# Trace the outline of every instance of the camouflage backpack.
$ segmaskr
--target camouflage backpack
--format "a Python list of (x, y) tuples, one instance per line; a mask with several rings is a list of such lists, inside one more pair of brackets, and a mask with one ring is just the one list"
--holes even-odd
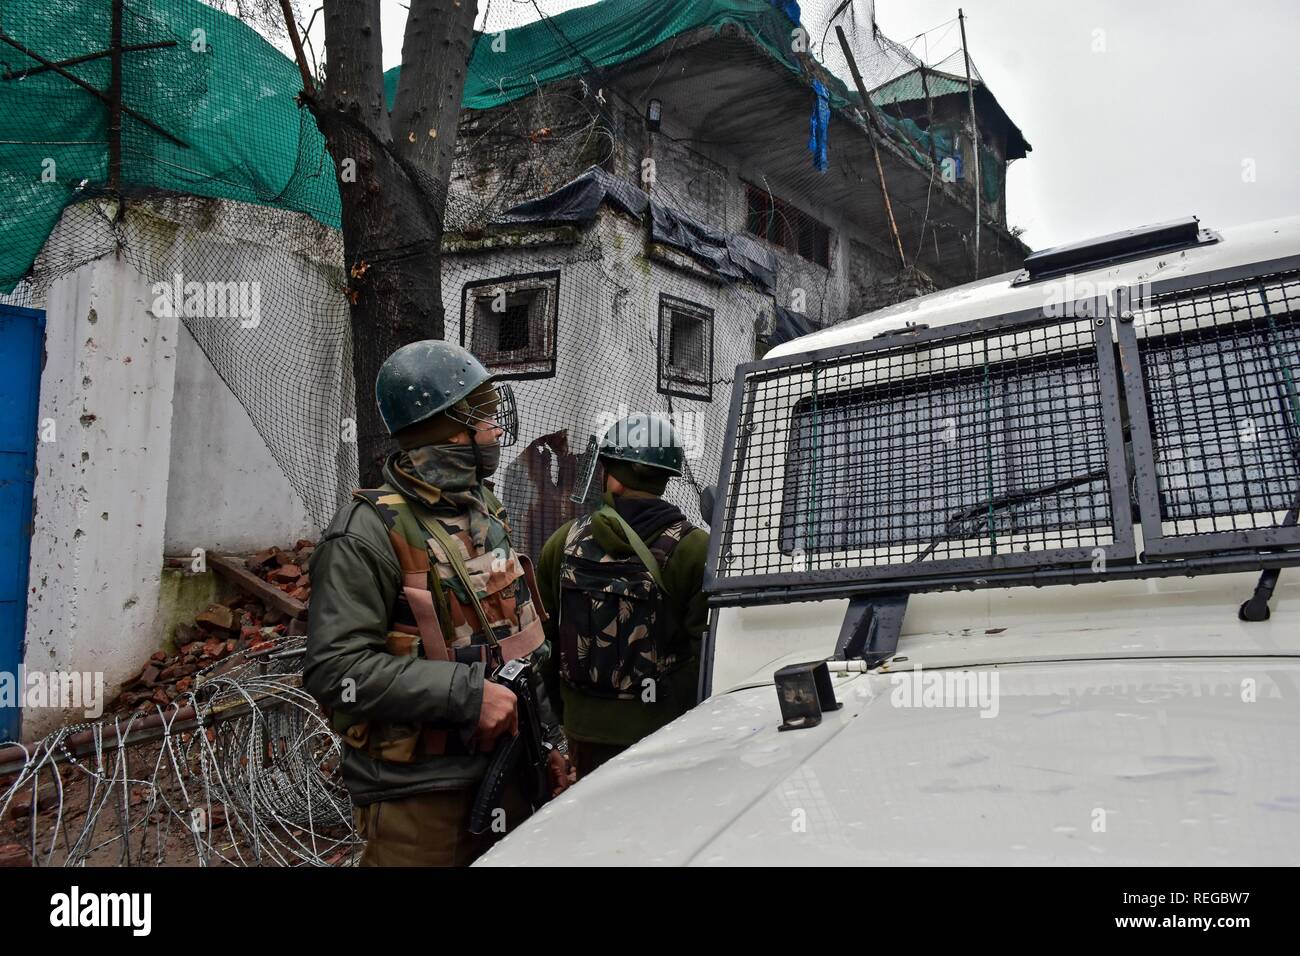
[(608, 515), (622, 528), (637, 555), (630, 559), (609, 555), (594, 539), (591, 515), (576, 520), (567, 535), (560, 570), (560, 592), (558, 626), (561, 675), (568, 685), (594, 696), (631, 699), (641, 696), (647, 680), (657, 682), (685, 662), (682, 648), (671, 645), (677, 627), (660, 571), (677, 545), (693, 528), (684, 518), (672, 524), (648, 547), (617, 512), (607, 505), (596, 513)]

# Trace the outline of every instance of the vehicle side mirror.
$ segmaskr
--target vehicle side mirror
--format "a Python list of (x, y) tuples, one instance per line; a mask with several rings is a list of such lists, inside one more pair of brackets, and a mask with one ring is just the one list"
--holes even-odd
[(711, 528), (713, 523), (716, 500), (716, 485), (707, 485), (702, 487), (699, 493), (699, 503), (701, 516), (706, 524)]

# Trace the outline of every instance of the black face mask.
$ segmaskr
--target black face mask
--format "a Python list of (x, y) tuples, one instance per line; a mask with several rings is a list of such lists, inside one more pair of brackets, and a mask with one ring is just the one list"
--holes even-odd
[(486, 444), (470, 443), (474, 450), (478, 467), (479, 480), (492, 476), (499, 467), (502, 449), (501, 441), (496, 441)]

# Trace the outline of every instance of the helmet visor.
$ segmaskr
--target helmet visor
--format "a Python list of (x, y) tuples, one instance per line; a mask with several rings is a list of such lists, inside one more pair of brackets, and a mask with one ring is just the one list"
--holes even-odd
[(504, 448), (513, 445), (518, 439), (518, 421), (517, 408), (513, 392), (509, 383), (494, 383), (490, 388), (457, 403), (446, 413), (449, 418), (475, 429), (494, 425), (502, 429), (500, 443)]
[[(594, 499), (592, 493), (594, 479), (599, 457), (598, 439), (593, 435), (589, 440), (586, 450), (579, 458), (574, 492), (570, 496), (570, 500), (577, 504), (590, 504)], [(599, 494), (594, 497), (599, 499)]]

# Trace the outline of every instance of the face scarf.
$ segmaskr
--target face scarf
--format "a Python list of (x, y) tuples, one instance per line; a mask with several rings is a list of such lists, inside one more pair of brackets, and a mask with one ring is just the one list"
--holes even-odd
[(505, 530), (489, 513), (482, 497), (479, 480), (494, 473), (499, 465), (501, 446), (495, 442), (488, 445), (442, 443), (419, 446), (408, 450), (404, 456), (419, 479), (439, 490), (443, 499), (468, 513), (470, 525), (469, 531), (477, 549), (481, 552), (499, 547), (508, 540)]
[(407, 454), (417, 475), (420, 479), (444, 492), (468, 491), (478, 485), (481, 480), (494, 474), (500, 464), (501, 444), (494, 442), (486, 445), (443, 443), (425, 445), (409, 449)]

